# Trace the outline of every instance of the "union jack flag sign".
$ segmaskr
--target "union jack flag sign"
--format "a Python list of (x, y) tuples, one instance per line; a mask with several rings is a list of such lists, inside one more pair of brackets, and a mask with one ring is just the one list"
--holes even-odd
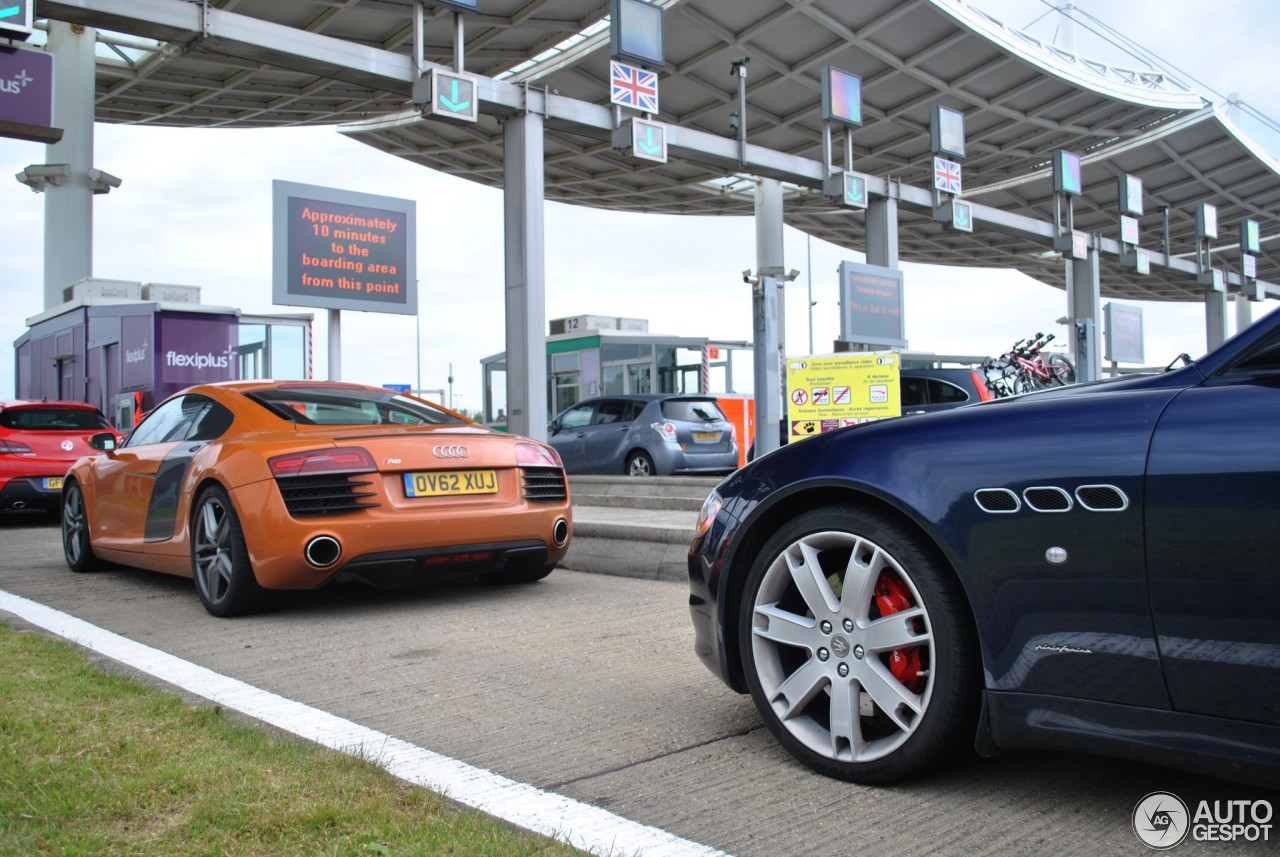
[(658, 77), (656, 72), (647, 71), (611, 59), (610, 67), (611, 103), (621, 106), (633, 108), (648, 113), (654, 114), (659, 113)]
[(945, 193), (957, 194), (961, 193), (962, 183), (961, 165), (957, 162), (935, 156), (933, 160), (934, 168), (934, 188)]

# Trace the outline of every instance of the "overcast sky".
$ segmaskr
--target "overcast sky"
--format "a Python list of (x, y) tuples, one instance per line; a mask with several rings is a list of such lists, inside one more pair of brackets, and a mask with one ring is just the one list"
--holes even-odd
[[(473, 411), (481, 405), (479, 358), (504, 350), (501, 192), (409, 164), (342, 136), (331, 127), (262, 131), (168, 129), (99, 124), (96, 130), (94, 166), (124, 179), (123, 187), (94, 199), (94, 275), (98, 278), (200, 286), (204, 303), (237, 307), (249, 313), (299, 313), (310, 309), (271, 305), (271, 182), (277, 179), (417, 200), (420, 349), (414, 347), (418, 323), (412, 316), (343, 312), (342, 377), (353, 381), (444, 388), (450, 362), (454, 368), (453, 405)], [(546, 208), (546, 318), (589, 314), (647, 318), (652, 332), (740, 340), (751, 337), (749, 293), (739, 272), (755, 266), (754, 225), (750, 218), (692, 218), (620, 214), (549, 203)], [(1280, 117), (1280, 94), (1270, 53), (1280, 41), (1276, 0), (1217, 0), (1209, 17), (1203, 0), (1079, 0), (1076, 5), (1224, 95), (1238, 91), (1248, 103), (1271, 117)], [(1039, 330), (1065, 333), (1054, 321), (1066, 314), (1066, 293), (1008, 271), (958, 271), (905, 264), (906, 329), (911, 349), (964, 354), (1000, 353), (1013, 341)], [(25, 320), (43, 310), (43, 200), (8, 176), (47, 158), (41, 144), (0, 139), (0, 398), (14, 395), (13, 341), (26, 330)], [(836, 267), (861, 256), (786, 229), (786, 267), (802, 271), (787, 295), (787, 352), (807, 354), (810, 332), (806, 293), (812, 277), (814, 353), (829, 353), (838, 332)], [(1181, 352), (1204, 353), (1204, 305), (1144, 303), (1147, 363), (1165, 363)], [(1040, 0), (979, 0), (972, 4), (1043, 39), (1061, 43), (1060, 17)], [(1078, 52), (1132, 68), (1143, 64), (1077, 27)], [(325, 311), (317, 310), (315, 330), (315, 376), (326, 377)], [(1252, 121), (1248, 129), (1280, 153), (1280, 140)], [(1271, 309), (1275, 301), (1255, 308), (1255, 317)]]

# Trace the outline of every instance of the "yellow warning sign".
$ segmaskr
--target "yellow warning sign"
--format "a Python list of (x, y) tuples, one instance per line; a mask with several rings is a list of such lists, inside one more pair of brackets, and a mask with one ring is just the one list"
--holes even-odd
[(846, 426), (900, 415), (900, 361), (897, 353), (881, 352), (812, 357), (787, 358), (788, 417), (790, 440), (800, 439)]

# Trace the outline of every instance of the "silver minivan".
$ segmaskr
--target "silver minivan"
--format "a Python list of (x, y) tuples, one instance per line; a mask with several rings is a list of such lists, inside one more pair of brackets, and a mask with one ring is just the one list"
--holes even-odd
[(738, 465), (738, 447), (734, 427), (712, 396), (670, 395), (616, 395), (587, 399), (564, 410), (548, 425), (548, 443), (556, 448), (568, 473), (626, 474), (636, 476), (668, 475), (686, 473), (714, 474), (732, 472)]

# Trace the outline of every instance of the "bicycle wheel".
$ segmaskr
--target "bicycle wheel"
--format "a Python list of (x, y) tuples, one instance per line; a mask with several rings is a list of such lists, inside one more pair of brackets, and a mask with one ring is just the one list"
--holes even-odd
[(1065, 354), (1055, 353), (1049, 356), (1048, 365), (1051, 381), (1057, 385), (1068, 385), (1074, 383), (1076, 379), (1075, 367)]
[(1041, 382), (1030, 371), (1023, 370), (1018, 372), (1014, 380), (1014, 393), (1022, 394), (1043, 388)]

